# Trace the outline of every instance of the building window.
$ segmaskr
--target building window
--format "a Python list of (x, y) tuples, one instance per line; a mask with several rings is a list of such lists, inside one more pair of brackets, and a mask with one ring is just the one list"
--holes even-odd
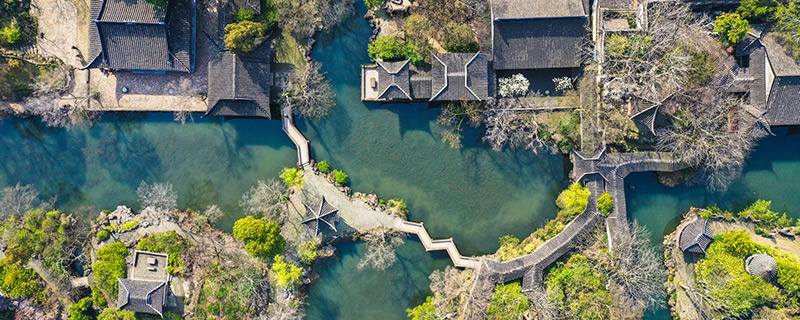
[(743, 55), (737, 57), (737, 65), (742, 68), (749, 68), (750, 66), (750, 55)]

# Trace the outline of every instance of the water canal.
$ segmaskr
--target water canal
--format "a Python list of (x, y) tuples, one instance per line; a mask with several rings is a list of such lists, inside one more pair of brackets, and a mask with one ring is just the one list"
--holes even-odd
[[(363, 19), (364, 9), (359, 2), (359, 12), (345, 25), (320, 38), (313, 57), (322, 64), (337, 91), (338, 107), (327, 121), (297, 123), (311, 141), (313, 156), (318, 160), (329, 160), (334, 167), (349, 173), (353, 190), (407, 199), (412, 220), (423, 221), (433, 237), (453, 237), (464, 254), (480, 254), (496, 250), (498, 237), (507, 233), (523, 237), (555, 215), (554, 198), (567, 183), (562, 156), (522, 151), (495, 152), (486, 149), (477, 130), (465, 130), (464, 149), (452, 150), (438, 140), (441, 128), (434, 122), (439, 110), (427, 109), (424, 104), (368, 105), (359, 100), (359, 64), (367, 63), (366, 46), (372, 31)], [(229, 216), (218, 227), (228, 230), (241, 213), (237, 204), (242, 194), (259, 179), (276, 177), (281, 168), (294, 165), (296, 152), (277, 121), (196, 119), (181, 126), (165, 113), (134, 115), (109, 115), (92, 127), (67, 130), (44, 128), (36, 119), (0, 119), (0, 188), (18, 183), (35, 185), (45, 197), (58, 196), (59, 207), (87, 215), (122, 204), (136, 207), (135, 188), (142, 181), (172, 183), (179, 192), (179, 206), (201, 210), (210, 204), (220, 204)], [(444, 268), (450, 261), (443, 253), (427, 253), (413, 237), (399, 249), (399, 263), (384, 272), (360, 271), (355, 268), (364, 249), (360, 244), (339, 245), (338, 258), (322, 262), (315, 271), (322, 277), (312, 285), (308, 298), (308, 319), (406, 319), (404, 309), (421, 303), (429, 292), (427, 276), (434, 270)], [(800, 203), (794, 191), (800, 182), (800, 136), (786, 136), (786, 130), (778, 130), (779, 137), (766, 138), (748, 163), (744, 176), (727, 193), (711, 194), (702, 186), (667, 188), (658, 185), (653, 174), (631, 175), (625, 183), (635, 188), (628, 190), (628, 212), (654, 232), (654, 241), (675, 226), (675, 218), (691, 206), (714, 204), (734, 210), (759, 197), (773, 200), (775, 209), (785, 210), (795, 217), (800, 217)]]

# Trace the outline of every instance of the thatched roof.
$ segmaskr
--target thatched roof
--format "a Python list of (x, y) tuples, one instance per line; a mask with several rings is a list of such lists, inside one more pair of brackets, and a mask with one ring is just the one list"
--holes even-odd
[(709, 245), (714, 239), (708, 227), (708, 220), (699, 218), (684, 226), (684, 227), (680, 232), (678, 241), (680, 249), (685, 252), (698, 253), (705, 253)]
[(749, 274), (759, 277), (768, 282), (774, 279), (777, 273), (777, 265), (775, 260), (771, 256), (761, 253), (763, 254), (756, 254), (751, 256), (746, 259), (746, 269)]

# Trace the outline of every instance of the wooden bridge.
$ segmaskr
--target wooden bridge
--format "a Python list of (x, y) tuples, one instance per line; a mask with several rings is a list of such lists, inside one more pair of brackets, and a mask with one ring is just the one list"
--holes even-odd
[(292, 107), (288, 106), (282, 109), (282, 128), (296, 146), (298, 157), (298, 167), (305, 169), (309, 169), (311, 160), (309, 148), (309, 142), (301, 132), (295, 126), (291, 108)]
[(452, 239), (453, 238), (443, 239), (433, 239), (432, 240), (422, 222), (413, 222), (397, 219), (394, 225), (395, 230), (416, 234), (427, 251), (446, 250), (455, 266), (460, 267), (475, 269), (480, 266), (480, 259), (472, 257), (465, 257), (461, 255)]

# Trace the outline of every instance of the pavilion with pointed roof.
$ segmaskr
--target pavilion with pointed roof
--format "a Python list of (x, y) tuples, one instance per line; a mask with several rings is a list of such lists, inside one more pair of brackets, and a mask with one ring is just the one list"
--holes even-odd
[(678, 239), (678, 243), (681, 250), (685, 253), (698, 253), (705, 254), (707, 249), (711, 242), (715, 239), (709, 229), (707, 219), (698, 218), (684, 226), (681, 230)]
[(319, 234), (321, 230), (321, 225), (326, 225), (331, 229), (336, 232), (337, 230), (335, 225), (338, 220), (338, 213), (339, 209), (327, 202), (323, 195), (319, 202), (311, 205), (303, 203), (307, 210), (306, 218), (301, 222), (304, 224), (308, 224), (314, 231), (315, 236)]

